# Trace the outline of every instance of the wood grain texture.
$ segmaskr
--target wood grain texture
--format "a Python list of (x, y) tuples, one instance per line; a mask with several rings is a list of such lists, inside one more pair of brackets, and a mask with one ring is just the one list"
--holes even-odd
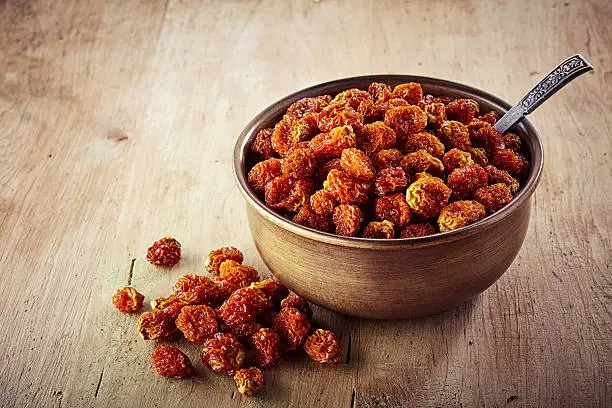
[[(323, 0), (316, 2), (153, 0), (144, 1), (0, 0), (0, 312), (3, 329), (0, 338), (0, 406), (58, 407), (127, 406), (319, 406), (324, 407), (485, 406), (612, 406), (612, 315), (610, 165), (612, 130), (612, 7), (609, 1), (425, 1)], [(198, 369), (202, 375), (190, 381), (169, 381), (152, 374), (148, 356), (153, 346), (138, 339), (134, 317), (115, 312), (109, 301), (115, 289), (130, 282), (151, 298), (164, 294), (172, 281), (182, 273), (203, 271), (202, 260), (210, 249), (229, 243), (246, 251), (246, 261), (265, 271), (249, 237), (243, 203), (231, 177), (232, 144), (242, 128), (259, 110), (288, 93), (316, 83), (345, 76), (372, 73), (408, 73), (440, 77), (470, 84), (514, 102), (557, 62), (578, 51), (595, 66), (595, 73), (581, 78), (540, 107), (531, 117), (545, 144), (545, 170), (534, 199), (531, 223), (524, 246), (508, 272), (483, 295), (449, 313), (404, 321), (385, 322), (354, 319), (316, 308), (316, 321), (336, 331), (348, 351), (345, 363), (335, 368), (318, 367), (299, 356), (267, 372), (265, 392), (247, 401), (236, 395), (230, 380)], [(164, 234), (172, 234), (184, 244), (185, 258), (178, 269), (163, 272), (145, 263), (145, 247)], [(186, 353), (197, 360), (197, 347), (184, 346)]]

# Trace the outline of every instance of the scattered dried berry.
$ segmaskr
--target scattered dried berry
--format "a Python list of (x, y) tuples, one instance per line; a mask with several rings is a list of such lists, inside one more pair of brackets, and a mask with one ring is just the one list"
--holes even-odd
[(283, 299), (280, 305), (282, 310), (282, 308), (292, 307), (298, 310), (306, 315), (309, 320), (311, 320), (313, 316), (312, 310), (309, 304), (306, 300), (299, 296), (295, 295), (291, 295)]
[(444, 167), (441, 161), (423, 149), (418, 151), (406, 154), (402, 159), (400, 163), (401, 168), (412, 178), (417, 173), (426, 172), (432, 175), (438, 176), (442, 175), (444, 171)]
[(259, 367), (264, 368), (268, 368), (277, 364), (281, 357), (281, 344), (280, 337), (275, 332), (268, 328), (262, 328), (251, 335), (250, 340), (251, 349), (253, 350), (254, 354), (253, 363)]
[(444, 156), (445, 147), (437, 137), (427, 132), (421, 132), (408, 136), (405, 140), (403, 149), (410, 153), (411, 152), (416, 152), (420, 150), (424, 150), (431, 155), (439, 159)]
[(247, 369), (240, 369), (235, 373), (234, 378), (238, 391), (242, 394), (246, 396), (250, 396), (254, 394), (259, 392), (263, 387), (264, 383), (264, 376), (262, 371), (255, 367), (251, 367)]
[(244, 343), (245, 339), (263, 327), (259, 322), (255, 321), (250, 321), (248, 322), (233, 322), (228, 325), (224, 325), (224, 332), (228, 332), (234, 335), (238, 338)]
[(385, 168), (381, 170), (376, 177), (374, 187), (376, 195), (383, 196), (396, 191), (406, 189), (408, 183), (408, 179), (404, 171), (401, 167), (391, 167), (389, 168)]
[(221, 263), (220, 269), (219, 278), (232, 283), (238, 288), (243, 288), (248, 286), (253, 282), (259, 280), (259, 274), (254, 268), (246, 265), (243, 265), (233, 260), (228, 260)]
[[(210, 252), (205, 261), (205, 268), (209, 273), (214, 274), (218, 274), (221, 263), (227, 260), (233, 260), (239, 263), (243, 263), (243, 256), (242, 252), (237, 249), (233, 247), (223, 247), (218, 249), (217, 249)], [(175, 291), (180, 291), (177, 289), (177, 285), (181, 285), (181, 288), (183, 283), (179, 284), (180, 279), (175, 286)], [(198, 276), (196, 275), (187, 275), (190, 276)], [(185, 291), (183, 288), (181, 291)]]
[(316, 159), (314, 154), (310, 148), (297, 148), (291, 150), (291, 152), (283, 159), (281, 167), (283, 175), (292, 177), (296, 179), (301, 179), (310, 177), (314, 173), (316, 165)]
[(401, 160), (403, 156), (401, 152), (397, 149), (384, 149), (372, 155), (372, 162), (374, 166), (377, 171), (381, 171), (383, 169), (393, 167), (399, 167)]
[(247, 287), (248, 288), (241, 288), (233, 292), (229, 298), (217, 309), (217, 318), (228, 326), (254, 321), (259, 313), (264, 309), (271, 306), (269, 302), (261, 291)]
[(395, 233), (394, 226), (391, 222), (386, 220), (378, 222), (374, 221), (367, 224), (361, 236), (365, 238), (382, 239), (389, 239), (394, 238)]
[(479, 188), (487, 185), (488, 181), (488, 177), (486, 172), (478, 163), (457, 168), (448, 175), (447, 181), (448, 185), (453, 191), (458, 193), (461, 196), (465, 196)]
[[(284, 351), (294, 350), (303, 345), (308, 335), (312, 311), (307, 301), (295, 295), (289, 296), (289, 290), (276, 279), (266, 279), (260, 282), (256, 269), (241, 264), (244, 255), (234, 247), (224, 247), (210, 253), (206, 261), (206, 268), (217, 275), (214, 281), (207, 277), (194, 274), (182, 276), (173, 286), (174, 293), (167, 297), (158, 297), (151, 302), (153, 310), (142, 314), (138, 321), (138, 330), (145, 340), (166, 341), (178, 329), (188, 341), (203, 345), (200, 356), (203, 364), (214, 372), (233, 375), (240, 392), (247, 396), (259, 391), (263, 384), (263, 375), (259, 368), (240, 369), (246, 360), (247, 346), (252, 353), (249, 358), (257, 367), (267, 368), (276, 365)], [(182, 378), (195, 375), (195, 371), (188, 357), (174, 346), (159, 346), (152, 354), (152, 360), (158, 374), (169, 377)], [(339, 343), (330, 331), (318, 330), (310, 338), (306, 351), (316, 361), (326, 364), (336, 364), (341, 352)], [(112, 301), (122, 309), (136, 310), (142, 306), (143, 297), (130, 286), (117, 291)], [(357, 206), (340, 205), (348, 210), (345, 216), (354, 209), (360, 212)], [(209, 304), (224, 300), (223, 304), (215, 310)]]
[(436, 177), (420, 177), (408, 187), (406, 194), (407, 201), (414, 213), (424, 218), (428, 218), (437, 216), (441, 210), (446, 204), (450, 198), (451, 190), (442, 180)]
[(169, 267), (176, 265), (179, 261), (181, 256), (181, 245), (176, 239), (169, 237), (164, 237), (154, 243), (147, 251), (147, 259), (151, 264)]
[(489, 214), (494, 213), (511, 201), (513, 197), (511, 192), (507, 185), (503, 183), (499, 183), (488, 186), (482, 187), (476, 190), (473, 195), (473, 199), (483, 205), (488, 215)]
[(351, 177), (357, 180), (365, 182), (372, 182), (375, 177), (375, 171), (369, 157), (364, 151), (354, 148), (343, 149), (341, 155), (340, 164), (342, 169)]
[[(200, 284), (185, 292), (181, 293), (180, 297), (193, 305), (207, 305), (213, 307), (215, 307), (221, 304), (221, 298), (217, 284), (211, 279), (204, 276), (200, 278)], [(228, 260), (224, 262), (234, 262), (236, 261)]]
[(334, 198), (339, 202), (345, 204), (356, 204), (360, 205), (366, 203), (370, 196), (372, 189), (370, 183), (358, 181), (349, 176), (347, 173), (341, 170), (332, 169), (329, 173), (323, 187), (333, 194)]
[(131, 287), (125, 287), (118, 289), (112, 298), (112, 302), (115, 307), (122, 312), (131, 313), (139, 311), (143, 307), (144, 296), (138, 292), (135, 288)]
[[(214, 281), (205, 276), (200, 276), (194, 274), (181, 277), (174, 285), (175, 294), (190, 304), (205, 304), (215, 308), (220, 302), (220, 297), (218, 288)], [(231, 260), (227, 260), (233, 262), (238, 262)]]
[(466, 125), (470, 123), (475, 117), (479, 112), (479, 106), (477, 102), (473, 100), (469, 99), (456, 99), (448, 104), (446, 107), (446, 114), (450, 120), (456, 120), (461, 122)]
[(272, 329), (279, 335), (287, 350), (294, 350), (303, 344), (310, 329), (310, 323), (306, 315), (295, 308), (291, 307), (287, 307), (280, 310), (278, 314), (274, 318), (272, 324)]
[(374, 212), (376, 219), (382, 221), (386, 220), (391, 222), (397, 229), (403, 228), (409, 224), (411, 220), (411, 214), (410, 207), (406, 201), (405, 194), (397, 193), (378, 198), (375, 201)]
[(179, 315), (183, 307), (190, 305), (191, 304), (180, 295), (171, 295), (168, 297), (160, 297), (156, 298), (151, 302), (151, 306), (153, 310), (161, 311), (162, 312), (174, 319)]
[[(189, 275), (185, 275), (181, 277), (177, 280), (173, 286), (173, 290), (176, 295), (180, 295), (185, 292), (192, 290), (196, 287), (206, 283), (203, 282), (211, 278), (195, 274), (191, 274)], [(207, 259), (207, 265), (210, 261), (210, 255)]]
[(232, 293), (238, 289), (238, 286), (233, 283), (227, 281), (218, 277), (216, 277), (214, 281), (217, 287), (219, 295), (219, 302), (223, 302), (229, 298)]
[(213, 337), (205, 342), (201, 354), (201, 360), (204, 365), (217, 373), (227, 374), (232, 375), (241, 367), (244, 362), (245, 356), (245, 348), (232, 333), (216, 333)]
[(434, 234), (435, 230), (431, 224), (427, 223), (420, 223), (418, 224), (413, 224), (409, 225), (400, 232), (400, 238), (409, 238), (422, 237)]
[(262, 281), (255, 282), (251, 283), (250, 288), (261, 291), (272, 304), (279, 305), (282, 300), (289, 294), (288, 288), (283, 285), (277, 280), (269, 278)]
[(177, 348), (173, 346), (161, 345), (154, 350), (152, 354), (152, 361), (157, 373), (162, 376), (178, 378), (184, 378), (195, 375), (195, 371), (188, 357)]
[(183, 307), (176, 320), (176, 326), (183, 334), (186, 339), (194, 343), (201, 344), (213, 335), (218, 332), (218, 326), (214, 310), (210, 307), (205, 305), (195, 305), (193, 306), (187, 306)]
[(335, 208), (333, 216), (333, 221), (336, 226), (336, 234), (343, 236), (352, 237), (356, 236), (359, 231), (360, 225), (364, 217), (360, 208), (354, 205), (342, 204)]
[(162, 342), (169, 338), (177, 329), (175, 323), (174, 318), (160, 310), (151, 310), (153, 311), (142, 313), (138, 321), (138, 330), (144, 340), (151, 340), (159, 342)]
[(474, 164), (470, 153), (460, 150), (456, 148), (452, 148), (452, 149), (445, 153), (443, 159), (443, 163), (445, 170), (449, 173), (458, 168), (463, 167)]
[(331, 331), (320, 329), (318, 329), (308, 337), (304, 345), (304, 349), (308, 356), (316, 362), (322, 364), (332, 365), (337, 364), (340, 362), (342, 351), (341, 347), (335, 335)]
[(441, 232), (449, 231), (457, 229), (473, 223), (485, 217), (485, 209), (482, 204), (475, 201), (467, 200), (469, 201), (456, 201), (443, 208), (440, 213), (438, 219), (438, 224)]

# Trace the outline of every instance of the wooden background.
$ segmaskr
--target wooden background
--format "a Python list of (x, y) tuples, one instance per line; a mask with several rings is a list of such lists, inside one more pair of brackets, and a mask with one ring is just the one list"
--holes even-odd
[[(612, 3), (608, 1), (417, 0), (411, 1), (322, 1), (69, 0), (0, 1), (0, 406), (59, 407), (157, 406), (196, 407), (377, 407), (495, 407), (612, 406), (612, 290), (610, 228), (612, 101)], [(135, 316), (120, 315), (109, 302), (114, 290), (131, 282), (150, 299), (165, 293), (180, 274), (203, 271), (203, 257), (213, 248), (230, 243), (246, 251), (246, 261), (265, 271), (249, 236), (242, 201), (231, 176), (233, 142), (245, 124), (268, 104), (302, 87), (345, 76), (374, 73), (408, 73), (442, 77), (482, 88), (513, 103), (563, 58), (580, 51), (595, 67), (595, 72), (578, 80), (530, 115), (545, 144), (545, 170), (534, 200), (534, 211), (524, 247), (507, 273), (481, 296), (459, 308), (437, 316), (394, 322), (358, 320), (317, 308), (315, 319), (338, 333), (347, 353), (344, 363), (334, 368), (320, 367), (300, 357), (267, 371), (265, 391), (248, 401), (235, 393), (232, 380), (206, 372), (198, 362), (198, 347), (182, 346), (197, 364), (200, 376), (190, 380), (168, 380), (152, 373), (149, 358), (153, 345), (138, 339)], [(179, 268), (164, 272), (147, 264), (143, 254), (150, 243), (168, 233), (183, 242), (184, 258)]]

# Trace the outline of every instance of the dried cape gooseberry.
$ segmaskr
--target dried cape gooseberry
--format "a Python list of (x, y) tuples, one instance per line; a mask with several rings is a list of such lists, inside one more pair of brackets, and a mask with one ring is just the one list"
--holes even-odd
[(218, 274), (221, 263), (227, 260), (233, 260), (239, 263), (243, 263), (243, 254), (237, 249), (233, 247), (224, 247), (217, 249), (210, 252), (205, 261), (205, 269), (210, 273), (214, 274)]
[(188, 357), (177, 348), (173, 346), (162, 345), (157, 347), (152, 354), (152, 361), (157, 373), (162, 376), (178, 378), (185, 378), (194, 375), (195, 371)]
[(246, 369), (239, 369), (234, 375), (234, 380), (236, 384), (238, 391), (242, 394), (246, 396), (250, 396), (254, 394), (259, 392), (263, 387), (264, 381), (264, 376), (262, 371), (255, 367), (251, 367)]
[(485, 217), (485, 210), (482, 204), (475, 201), (467, 200), (469, 201), (456, 201), (443, 208), (440, 213), (438, 219), (438, 224), (441, 232), (449, 231), (457, 229), (473, 223)]
[(406, 195), (407, 202), (414, 213), (424, 218), (437, 216), (450, 198), (451, 190), (442, 180), (436, 177), (420, 177), (408, 187)]
[(144, 296), (138, 292), (135, 288), (131, 287), (123, 287), (125, 288), (118, 289), (111, 299), (115, 307), (119, 310), (126, 313), (131, 313), (136, 312), (142, 308), (144, 299)]
[(169, 237), (164, 237), (157, 241), (150, 247), (148, 248), (147, 255), (147, 259), (151, 264), (168, 267), (174, 266), (179, 262), (181, 255), (181, 244), (176, 239)]
[(335, 335), (330, 330), (317, 329), (313, 334), (308, 337), (304, 345), (304, 349), (310, 358), (321, 364), (326, 364), (330, 365), (337, 364), (340, 362), (342, 355), (342, 349)]
[(390, 221), (384, 220), (379, 222), (371, 222), (367, 224), (362, 233), (362, 237), (366, 238), (385, 239), (389, 239), (394, 238), (395, 233), (395, 229), (393, 224)]
[[(473, 200), (482, 204), (486, 213), (495, 212), (512, 200), (529, 173), (528, 153), (517, 134), (510, 132), (501, 135), (493, 127), (500, 115), (494, 111), (482, 111), (479, 103), (472, 99), (426, 94), (419, 83), (403, 83), (393, 87), (383, 83), (371, 83), (367, 89), (346, 89), (332, 96), (326, 95), (304, 98), (292, 104), (274, 126), (259, 130), (250, 146), (248, 180), (250, 186), (266, 205), (280, 216), (308, 228), (348, 237), (387, 237), (391, 234), (384, 221), (393, 226), (393, 238), (408, 238), (426, 236), (440, 232), (438, 221), (442, 209), (455, 202)], [(219, 303), (227, 300), (239, 284), (215, 280)], [(268, 327), (271, 323), (273, 311), (263, 311), (258, 321)], [(180, 301), (174, 300), (163, 309), (173, 314), (179, 311)], [(233, 326), (233, 333), (250, 332), (255, 325)], [(444, 217), (456, 219), (455, 214), (446, 209)], [(396, 194), (405, 194), (405, 200), (398, 200)]]

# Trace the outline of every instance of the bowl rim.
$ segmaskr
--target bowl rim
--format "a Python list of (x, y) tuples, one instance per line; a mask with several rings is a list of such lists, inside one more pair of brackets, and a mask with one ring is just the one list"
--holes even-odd
[(474, 223), (456, 230), (438, 233), (424, 237), (381, 239), (342, 236), (317, 230), (297, 224), (283, 217), (267, 207), (264, 203), (248, 185), (245, 166), (247, 149), (254, 134), (266, 120), (283, 112), (289, 105), (298, 100), (310, 96), (328, 94), (330, 90), (337, 88), (350, 89), (352, 84), (360, 82), (375, 82), (392, 83), (415, 82), (426, 85), (444, 87), (472, 94), (492, 105), (498, 110), (504, 113), (513, 106), (498, 97), (474, 87), (448, 80), (424, 76), (404, 74), (375, 74), (342, 78), (313, 85), (297, 91), (278, 100), (264, 109), (251, 120), (242, 131), (234, 146), (233, 169), (235, 182), (247, 203), (261, 215), (282, 229), (319, 242), (354, 248), (392, 249), (436, 245), (443, 242), (451, 242), (471, 235), (506, 218), (531, 197), (540, 180), (543, 164), (543, 148), (540, 137), (534, 127), (526, 118), (517, 124), (529, 138), (526, 140), (531, 157), (531, 166), (529, 176), (519, 192), (511, 202), (498, 211)]

